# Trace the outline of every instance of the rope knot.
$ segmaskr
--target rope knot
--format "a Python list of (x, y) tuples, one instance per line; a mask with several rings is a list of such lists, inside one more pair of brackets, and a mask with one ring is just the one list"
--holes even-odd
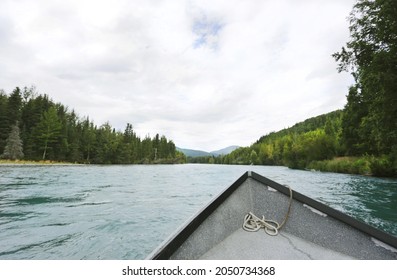
[(270, 235), (274, 236), (278, 234), (278, 230), (285, 224), (289, 216), (290, 211), (291, 209), (292, 201), (292, 197), (293, 197), (291, 188), (289, 187), (290, 194), (289, 201), (289, 206), (284, 221), (280, 224), (277, 222), (273, 220), (266, 220), (264, 216), (260, 218), (256, 216), (251, 212), (245, 215), (243, 225), (243, 229), (250, 232), (255, 232), (259, 230), (260, 228), (264, 228), (265, 232)]
[(251, 212), (248, 213), (250, 214), (245, 215), (243, 226), (243, 229), (247, 231), (253, 232), (257, 231), (261, 228), (264, 228), (265, 232), (270, 235), (274, 236), (278, 234), (278, 230), (280, 226), (276, 221), (270, 220), (266, 220), (264, 216), (262, 216), (262, 220), (256, 216)]

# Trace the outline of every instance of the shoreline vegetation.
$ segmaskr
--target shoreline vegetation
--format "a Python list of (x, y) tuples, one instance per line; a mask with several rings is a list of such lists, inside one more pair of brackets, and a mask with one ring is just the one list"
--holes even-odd
[(353, 174), (369, 176), (380, 177), (396, 177), (392, 165), (387, 157), (362, 156), (364, 157), (337, 157), (331, 160), (315, 161), (308, 164), (307, 169), (317, 171), (338, 173), (349, 174)]
[(185, 159), (184, 155), (176, 150), (175, 144), (164, 136), (157, 134), (153, 137), (147, 135), (143, 138), (137, 135), (131, 123), (127, 123), (124, 131), (118, 131), (107, 122), (99, 126), (87, 117), (80, 118), (75, 111), (60, 103), (55, 103), (45, 94), (39, 94), (34, 87), (20, 89), (16, 87), (9, 95), (0, 89), (0, 159), (8, 159), (12, 160), (21, 159), (34, 162), (61, 162), (103, 164), (140, 164), (183, 163)]
[(80, 165), (77, 163), (65, 162), (61, 162), (49, 160), (40, 160), (36, 161), (30, 160), (18, 160), (20, 159), (14, 160), (4, 159), (0, 159), (0, 165)]
[[(320, 172), (328, 172), (346, 174), (380, 177), (394, 177), (390, 168), (386, 174), (384, 169), (390, 165), (386, 158), (377, 158), (372, 156), (352, 157), (345, 156), (343, 157), (338, 157), (329, 160), (315, 161), (311, 162), (303, 169), (299, 168), (300, 170)], [(72, 166), (85, 165), (90, 163), (65, 162), (46, 160), (40, 160), (36, 161), (30, 160), (10, 160), (0, 159), (0, 166)], [(142, 165), (165, 164), (181, 164), (185, 163), (163, 160), (159, 160), (154, 162), (139, 163), (129, 165)], [(205, 163), (210, 164), (218, 164), (210, 161)], [(189, 163), (193, 163), (191, 158)]]
[[(384, 168), (385, 169), (390, 165), (385, 157), (381, 158), (377, 158), (373, 156), (353, 157), (343, 156), (345, 157), (337, 157), (329, 160), (315, 161), (311, 162), (304, 168), (297, 168), (300, 170), (322, 172), (328, 172), (346, 174), (351, 174), (367, 176), (382, 177), (393, 177), (392, 174), (392, 170), (388, 170), (388, 174), (391, 176), (379, 175), (377, 174), (385, 174)], [(90, 163), (65, 162), (49, 160), (19, 160), (0, 159), (0, 166), (67, 166), (90, 165)], [(185, 163), (177, 162), (166, 160), (158, 160), (158, 161), (129, 164), (132, 165), (143, 165), (166, 164), (181, 164)], [(211, 160), (206, 162), (195, 162), (198, 164), (221, 164)], [(194, 163), (192, 158), (186, 163)], [(295, 168), (288, 167), (292, 169), (297, 169)]]
[[(226, 164), (285, 166), (294, 169), (365, 175), (369, 175), (377, 177), (397, 177), (397, 151), (395, 146), (391, 148), (389, 153), (385, 154), (381, 152), (376, 152), (370, 153), (365, 150), (362, 152), (353, 152), (343, 132), (343, 122), (348, 116), (344, 110), (339, 110), (305, 120), (291, 127), (277, 132), (273, 132), (260, 138), (257, 142), (248, 147), (241, 147), (226, 155), (215, 157), (211, 156), (191, 158), (191, 157), (186, 158), (188, 163), (203, 163)], [(362, 144), (355, 144), (355, 148)]]
[[(40, 166), (55, 165), (63, 166), (64, 165), (69, 165), (73, 166), (78, 165), (90, 165), (91, 163), (66, 162), (62, 161), (46, 160), (28, 160), (18, 159), (14, 160), (8, 159), (0, 159), (0, 166), (3, 165), (36, 165)], [(171, 160), (163, 159), (161, 160), (151, 161), (139, 163), (134, 163), (137, 165), (143, 165), (148, 164), (152, 165), (159, 164), (180, 164), (180, 162), (178, 162)]]

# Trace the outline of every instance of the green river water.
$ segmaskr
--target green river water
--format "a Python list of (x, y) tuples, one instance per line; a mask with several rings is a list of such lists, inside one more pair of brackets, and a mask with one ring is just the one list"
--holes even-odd
[(182, 224), (211, 200), (215, 196), (230, 185), (246, 171), (251, 170), (300, 192), (308, 196), (391, 234), (397, 235), (397, 180), (328, 173), (292, 170), (284, 167), (214, 165), (201, 165), (186, 164), (182, 165), (112, 165), (30, 166), (0, 165), (0, 259), (143, 259)]

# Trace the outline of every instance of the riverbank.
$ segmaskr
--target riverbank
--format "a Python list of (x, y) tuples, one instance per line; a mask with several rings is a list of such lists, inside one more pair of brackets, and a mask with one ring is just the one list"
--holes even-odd
[(397, 167), (393, 165), (393, 162), (386, 156), (377, 157), (371, 156), (364, 156), (360, 157), (337, 157), (331, 160), (313, 161), (307, 165), (306, 169), (320, 171), (340, 173), (355, 174), (372, 176), (381, 177), (397, 177)]
[(48, 160), (41, 160), (37, 161), (29, 160), (9, 160), (1, 159), (0, 161), (0, 165), (77, 165), (77, 163), (63, 162)]
[[(91, 164), (89, 163), (80, 163), (64, 162), (48, 160), (40, 160), (36, 161), (32, 160), (10, 160), (0, 159), (0, 165), (78, 165)], [(154, 165), (159, 164), (157, 165), (168, 164), (182, 164), (186, 163), (185, 161), (176, 159), (157, 159), (159, 160), (148, 161), (150, 160), (145, 160), (134, 163), (129, 163), (125, 165)], [(110, 163), (108, 164), (101, 164), (104, 165), (111, 165), (114, 163)], [(125, 163), (118, 163), (123, 165)]]

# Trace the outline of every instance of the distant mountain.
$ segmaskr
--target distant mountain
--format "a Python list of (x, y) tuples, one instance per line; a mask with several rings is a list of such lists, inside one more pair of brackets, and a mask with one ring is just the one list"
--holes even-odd
[(188, 149), (176, 147), (177, 150), (185, 154), (186, 156), (191, 157), (201, 157), (212, 156), (225, 155), (230, 153), (236, 149), (240, 147), (238, 146), (230, 146), (223, 149), (218, 150), (210, 152), (199, 150)]
[(199, 157), (210, 156), (211, 154), (207, 152), (199, 150), (187, 149), (176, 147), (176, 151), (177, 150), (185, 154), (186, 156), (191, 157)]
[(216, 156), (219, 155), (226, 155), (230, 153), (239, 148), (239, 146), (234, 145), (232, 146), (231, 146), (218, 150), (210, 152), (210, 154), (212, 154)]

